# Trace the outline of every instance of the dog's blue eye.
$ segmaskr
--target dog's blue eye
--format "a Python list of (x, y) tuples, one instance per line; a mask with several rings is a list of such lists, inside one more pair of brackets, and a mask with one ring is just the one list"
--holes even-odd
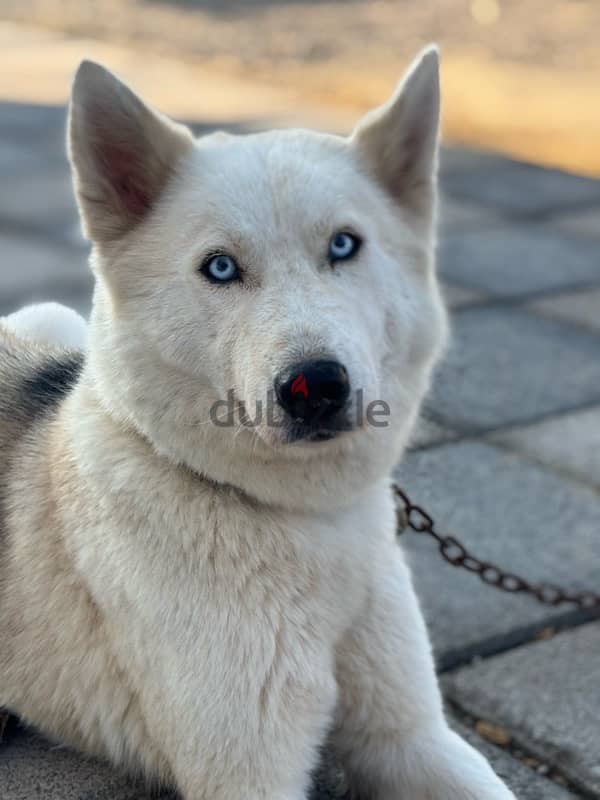
[(240, 274), (238, 266), (236, 262), (232, 257), (225, 254), (215, 254), (207, 259), (203, 265), (202, 270), (203, 274), (210, 280), (217, 283), (226, 283), (240, 278)]
[(353, 234), (346, 232), (339, 232), (332, 237), (329, 246), (329, 259), (331, 263), (342, 260), (346, 260), (353, 257), (358, 251), (361, 245), (361, 240)]

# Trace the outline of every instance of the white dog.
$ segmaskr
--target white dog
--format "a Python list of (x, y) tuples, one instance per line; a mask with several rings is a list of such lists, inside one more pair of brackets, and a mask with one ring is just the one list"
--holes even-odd
[(361, 121), (350, 139), (301, 131), (279, 131), (243, 137), (216, 134), (194, 141), (189, 131), (153, 111), (105, 69), (86, 61), (77, 72), (71, 105), (69, 147), (84, 230), (93, 243), (94, 306), (83, 354), (31, 341), (52, 316), (62, 343), (84, 345), (82, 321), (43, 307), (28, 322), (8, 319), (0, 339), (0, 641), (0, 703), (54, 737), (155, 781), (177, 787), (186, 800), (305, 800), (321, 746), (329, 741), (357, 794), (370, 800), (510, 800), (513, 796), (480, 755), (449, 729), (444, 716), (427, 635), (401, 550), (397, 545), (390, 473), (402, 454), (445, 337), (446, 323), (433, 265), (439, 106), (438, 51), (429, 48), (414, 64), (393, 100)]

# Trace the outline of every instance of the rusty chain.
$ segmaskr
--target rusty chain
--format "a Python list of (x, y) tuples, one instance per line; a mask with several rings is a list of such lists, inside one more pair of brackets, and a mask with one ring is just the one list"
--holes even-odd
[(437, 543), (442, 556), (449, 564), (477, 575), (486, 584), (506, 592), (516, 594), (526, 594), (537, 599), (540, 603), (551, 606), (573, 605), (580, 609), (591, 610), (600, 610), (600, 595), (590, 591), (571, 591), (550, 583), (534, 584), (520, 576), (506, 571), (496, 565), (475, 557), (459, 540), (452, 536), (439, 534), (435, 529), (435, 523), (431, 515), (420, 506), (413, 504), (407, 494), (397, 484), (393, 484), (393, 490), (397, 503), (398, 533), (400, 534), (408, 527), (417, 534), (429, 536)]

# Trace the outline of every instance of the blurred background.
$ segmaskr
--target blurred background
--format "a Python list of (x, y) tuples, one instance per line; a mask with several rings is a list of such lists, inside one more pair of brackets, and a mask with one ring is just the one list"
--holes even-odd
[[(404, 487), (435, 516), (440, 530), (455, 533), (478, 555), (537, 582), (548, 581), (579, 589), (600, 587), (600, 21), (600, 0), (286, 0), (18, 0), (0, 0), (0, 315), (32, 300), (57, 299), (88, 313), (93, 282), (86, 264), (88, 249), (80, 234), (65, 153), (65, 106), (73, 73), (81, 58), (97, 59), (116, 71), (151, 103), (203, 131), (222, 126), (241, 132), (274, 126), (303, 125), (346, 133), (365, 110), (384, 101), (419, 48), (432, 40), (441, 44), (444, 122), (441, 173), (442, 205), (438, 267), (452, 315), (453, 342), (437, 375), (409, 455), (397, 474)], [(432, 545), (415, 536), (406, 542), (455, 723), (491, 758), (522, 800), (565, 800), (600, 797), (600, 634), (595, 613), (574, 607), (543, 607), (527, 597), (503, 595), (443, 562)], [(30, 800), (41, 791), (48, 800), (132, 799), (127, 787), (115, 788), (115, 777), (33, 739), (21, 738), (0, 750), (0, 796), (9, 800)], [(486, 738), (506, 749), (492, 752)]]
[(597, 97), (600, 68), (600, 3), (596, 0), (331, 0), (321, 2), (301, 0), (88, 0), (0, 0), (0, 98), (61, 104), (67, 96), (70, 76), (82, 56), (102, 59), (134, 83), (167, 112), (187, 118), (253, 120), (269, 115), (282, 121), (319, 122), (342, 130), (361, 112), (385, 98), (409, 60), (424, 43), (437, 40), (443, 48), (444, 128), (446, 141), (497, 150), (535, 162), (600, 176), (600, 104)]

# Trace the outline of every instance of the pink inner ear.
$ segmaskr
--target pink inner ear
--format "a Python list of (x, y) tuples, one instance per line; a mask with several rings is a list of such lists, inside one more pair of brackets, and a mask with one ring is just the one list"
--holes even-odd
[(121, 207), (130, 215), (141, 218), (148, 212), (152, 205), (152, 192), (151, 181), (147, 166), (140, 160), (139, 155), (125, 146), (103, 143), (101, 147), (101, 162), (104, 166), (106, 177), (117, 196)]

